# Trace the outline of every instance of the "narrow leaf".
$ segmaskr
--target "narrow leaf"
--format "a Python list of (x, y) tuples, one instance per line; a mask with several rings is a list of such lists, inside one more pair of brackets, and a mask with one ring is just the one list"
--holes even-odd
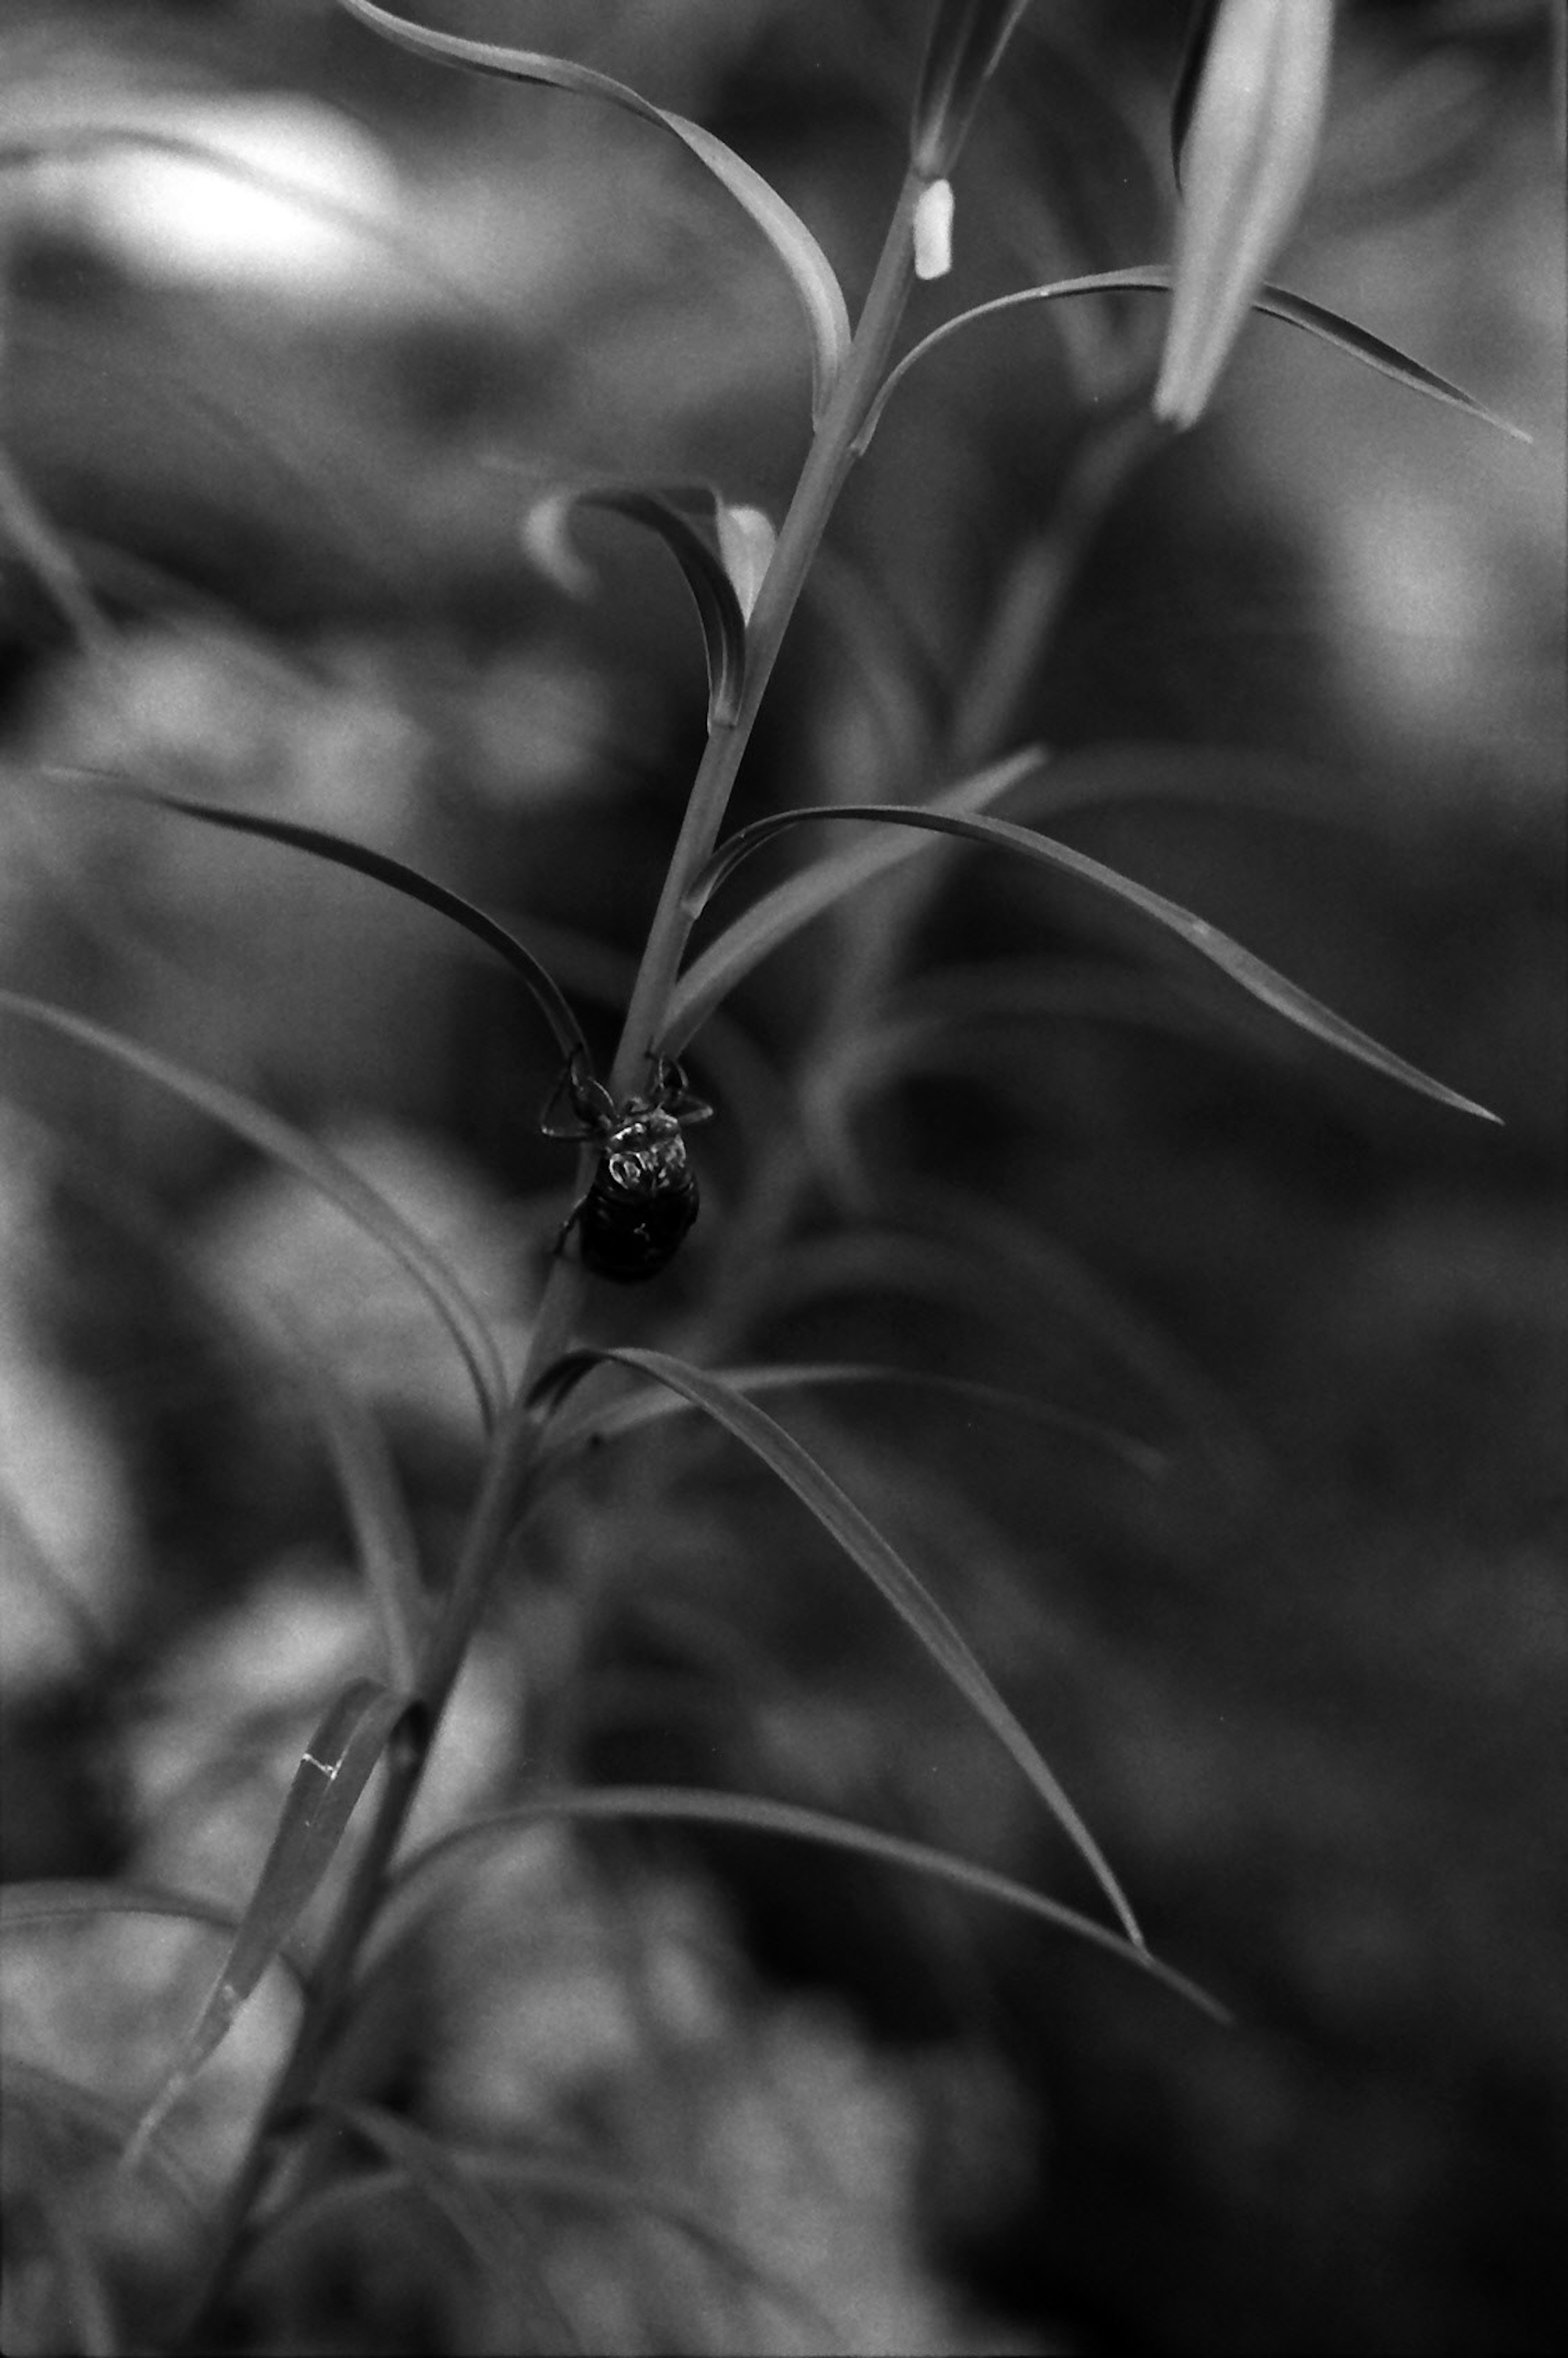
[[(1152, 1444), (1020, 1391), (979, 1381), (889, 1364), (826, 1361), (733, 1368), (716, 1371), (717, 1378), (750, 1400), (773, 1391), (827, 1389), (912, 1390), (962, 1406), (992, 1410), (1107, 1452), (1151, 1480), (1168, 1471), (1169, 1458)], [(557, 1445), (563, 1449), (588, 1442), (614, 1438), (684, 1412), (695, 1404), (660, 1386), (652, 1386), (588, 1412), (557, 1433)]]
[(1091, 1869), (1131, 1941), (1143, 1946), (1133, 1913), (1111, 1869), (1065, 1790), (978, 1660), (964, 1638), (888, 1541), (818, 1463), (782, 1426), (723, 1380), (659, 1351), (619, 1348), (570, 1354), (560, 1365), (568, 1370), (610, 1361), (643, 1372), (691, 1401), (750, 1450), (790, 1488), (905, 1622), (1033, 1784)]
[(1094, 1946), (1120, 1963), (1137, 1967), (1222, 2024), (1231, 2017), (1208, 1994), (1155, 1957), (1140, 1943), (1007, 1876), (925, 1843), (882, 1832), (835, 1814), (762, 1797), (662, 1787), (606, 1787), (545, 1793), (440, 1836), (406, 1861), (392, 1887), (396, 1905), (407, 1906), (427, 1877), (463, 1857), (470, 1844), (494, 1843), (549, 1821), (627, 1823), (665, 1822), (719, 1826), (821, 1844), (927, 1876), (1021, 1911)]
[(495, 76), (602, 99), (674, 135), (715, 177), (764, 234), (787, 273), (806, 320), (812, 348), (814, 419), (821, 419), (849, 350), (851, 330), (842, 292), (827, 257), (805, 224), (765, 179), (713, 135), (677, 114), (658, 108), (633, 89), (595, 70), (535, 51), (470, 39), (416, 25), (366, 0), (339, 0), (351, 15), (385, 38), (425, 57)]
[(478, 906), (395, 857), (324, 829), (259, 814), (176, 796), (125, 779), (112, 789), (151, 805), (217, 827), (264, 838), (371, 878), (445, 915), (499, 955), (527, 985), (564, 1057), (587, 1055), (585, 1036), (570, 1006), (546, 969), (514, 935)]
[(535, 2140), (496, 2147), (449, 2146), (380, 2106), (349, 2103), (326, 2108), (382, 2156), (400, 2166), (443, 2210), (451, 2202), (454, 2225), (470, 2203), (482, 2202), (482, 2211), (468, 2212), (477, 2243), (481, 2234), (493, 2240), (498, 2223), (507, 2241), (516, 2241), (519, 2227), (488, 2189), (493, 2184), (503, 2194), (545, 2197), (610, 2212), (654, 2218), (679, 2231), (742, 2280), (787, 2309), (806, 2315), (817, 2331), (829, 2322), (806, 2294), (762, 2266), (739, 2241), (713, 2225), (697, 2201), (674, 2191), (668, 2182), (611, 2168), (589, 2157)]
[(595, 484), (563, 488), (535, 506), (524, 532), (525, 544), (560, 570), (562, 525), (571, 507), (589, 504), (639, 524), (656, 534), (677, 561), (697, 607), (702, 629), (708, 674), (708, 730), (732, 726), (739, 713), (745, 672), (745, 619), (734, 584), (721, 558), (668, 496), (659, 491), (630, 485)]
[[(43, 2065), (18, 2055), (7, 2054), (0, 2059), (0, 2104), (26, 2111), (41, 2121), (65, 2128), (88, 2144), (113, 2155), (124, 2153), (134, 2131), (129, 2109)], [(141, 2158), (167, 2192), (174, 2196), (194, 2223), (201, 2223), (209, 2208), (187, 2169), (162, 2138), (154, 2138)]]
[(412, 1699), (370, 1680), (358, 1680), (344, 1690), (325, 1713), (296, 1771), (276, 1833), (211, 1995), (156, 2097), (143, 2115), (124, 2159), (130, 2168), (230, 2029), (236, 2016), (280, 1952), (342, 1844), (350, 1817), (395, 1726), (414, 1705)]
[[(1488, 409), (1464, 390), (1332, 310), (1271, 284), (1264, 286), (1252, 302), (1252, 309), (1307, 331), (1416, 392), (1462, 410), (1519, 440), (1529, 442), (1532, 438), (1524, 430)], [(857, 458), (867, 449), (892, 394), (914, 366), (950, 338), (986, 319), (1027, 305), (1085, 295), (1139, 290), (1170, 295), (1173, 273), (1166, 265), (1142, 265), (1067, 279), (1014, 292), (975, 307), (941, 325), (911, 349), (883, 380), (853, 447)]]
[(694, 884), (690, 900), (699, 908), (734, 867), (753, 849), (792, 826), (826, 818), (860, 818), (942, 834), (1020, 853), (1043, 866), (1067, 872), (1140, 910), (1219, 968), (1253, 997), (1305, 1031), (1385, 1076), (1451, 1108), (1492, 1122), (1499, 1118), (1418, 1069), (1341, 1018), (1200, 917), (1083, 853), (1011, 822), (908, 806), (827, 806), (774, 815), (742, 829), (719, 849)]
[(95, 1050), (172, 1093), (221, 1123), (324, 1195), (391, 1253), (422, 1292), (451, 1336), (467, 1368), (487, 1426), (495, 1423), (506, 1398), (506, 1379), (497, 1346), (481, 1314), (444, 1260), (367, 1182), (337, 1157), (254, 1100), (138, 1044), (131, 1038), (64, 1010), (7, 990), (0, 990), (0, 1009), (22, 1016)]
[(329, 1363), (296, 1332), (293, 1342), (314, 1412), (335, 1470), (365, 1584), (376, 1606), (385, 1645), (388, 1675), (394, 1686), (409, 1690), (415, 1685), (421, 1647), (429, 1621), (428, 1604), (420, 1575), (417, 1543), (384, 1433), (372, 1412), (340, 1382)]
[[(657, 1044), (664, 1053), (677, 1056), (717, 1005), (771, 952), (854, 889), (903, 864), (918, 849), (891, 835), (831, 852), (757, 901), (696, 959), (676, 983)], [(1001, 760), (935, 797), (931, 807), (939, 811), (979, 811), (990, 807), (1046, 759), (1042, 750), (1030, 748)], [(709, 863), (688, 898), (688, 911), (695, 915), (716, 888)], [(723, 861), (728, 847), (722, 847), (714, 859)]]

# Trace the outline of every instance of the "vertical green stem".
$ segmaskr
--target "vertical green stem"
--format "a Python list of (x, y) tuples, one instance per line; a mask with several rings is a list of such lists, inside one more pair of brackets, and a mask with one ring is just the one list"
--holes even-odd
[(745, 686), (737, 721), (710, 734), (650, 931), (615, 1060), (611, 1086), (617, 1098), (632, 1094), (645, 1084), (647, 1060), (671, 995), (692, 920), (683, 905), (689, 886), (714, 847), (789, 620), (853, 459), (853, 444), (885, 371), (913, 280), (913, 219), (924, 182), (911, 172), (899, 196), (848, 359), (809, 452), (748, 626)]

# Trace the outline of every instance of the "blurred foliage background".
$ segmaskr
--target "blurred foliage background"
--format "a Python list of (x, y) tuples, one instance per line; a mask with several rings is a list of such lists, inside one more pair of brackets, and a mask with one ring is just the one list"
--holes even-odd
[[(763, 968), (697, 1076), (721, 1118), (699, 1142), (708, 1209), (652, 1298), (616, 1302), (622, 1330), (713, 1350), (878, 1356), (1033, 1386), (1166, 1445), (1173, 1470), (1144, 1483), (977, 1418), (796, 1420), (918, 1554), (1030, 1725), (1042, 1733), (1158, 1945), (1225, 1997), (1241, 2027), (1220, 2034), (1090, 1954), (888, 1873), (743, 1837), (540, 1844), (429, 1938), (376, 2035), (381, 2083), (413, 2117), (475, 2125), (565, 2118), (625, 2159), (678, 2172), (800, 2286), (838, 2337), (750, 2322), (644, 2221), (549, 2212), (538, 2310), (496, 2347), (1548, 2352), (1565, 2312), (1559, 2188), (1568, 2144), (1568, 1887), (1564, 1886), (1562, 59), (1528, 0), (1368, 0), (1346, 10), (1317, 198), (1280, 274), (1530, 428), (1530, 448), (1414, 399), (1283, 329), (1258, 324), (1213, 416), (1181, 443), (1097, 475), (1093, 436), (1156, 351), (1158, 299), (1058, 308), (990, 323), (946, 347), (894, 404), (842, 508), (762, 722), (738, 817), (773, 806), (914, 793), (967, 730), (1059, 748), (1086, 791), (1071, 839), (1200, 911), (1402, 1054), (1496, 1109), (1483, 1129), (1338, 1068), (1065, 889), (954, 858), (891, 1016), (848, 1045), (883, 1077), (860, 1137), (880, 1179), (1000, 1267), (1036, 1238), (1039, 1288), (924, 1300), (822, 1203), (803, 1202), (764, 1268), (725, 1257), (821, 1073), (801, 1054), (847, 933)], [(529, 484), (595, 471), (715, 481), (777, 515), (807, 437), (806, 374), (788, 292), (763, 246), (675, 146), (613, 112), (442, 72), (375, 42), (323, 0), (10, 0), (0, 98), (0, 974), (252, 1090), (338, 1145), (442, 1239), (498, 1316), (520, 1325), (566, 1201), (563, 1153), (536, 1136), (545, 1046), (504, 978), (420, 912), (272, 848), (83, 791), (70, 773), (109, 770), (352, 833), (514, 915), (608, 1037), (701, 741), (701, 664), (683, 591), (611, 525), (585, 524), (596, 586), (575, 605), (529, 568), (517, 538)], [(134, 1874), (232, 1900), (254, 1876), (285, 1776), (319, 1700), (360, 1658), (344, 1533), (274, 1304), (376, 1403), (433, 1561), (475, 1470), (452, 1369), (395, 1271), (200, 1118), (112, 1068), (6, 1022), (0, 1223), (7, 1879)], [(1033, 1877), (1079, 1900), (1076, 1871), (901, 1634), (817, 1557), (792, 1511), (718, 1449), (650, 1438), (554, 1504), (535, 1587), (476, 1666), (432, 1819), (513, 1789), (519, 1661), (556, 1703), (523, 1762), (769, 1792), (844, 1810)], [(924, 13), (890, 0), (426, 1), (425, 20), (597, 63), (719, 132), (781, 188), (824, 241), (854, 306), (896, 188)], [(1165, 110), (1185, 14), (1150, 0), (1036, 0), (958, 179), (957, 278), (919, 291), (911, 330), (1018, 285), (1169, 250)], [(319, 2222), (235, 2324), (244, 2346), (458, 2348), (451, 2257), (395, 2207)], [(176, 2010), (176, 1963), (142, 1956), (111, 2007), (91, 1960), (10, 1966), (23, 2056), (90, 2058), (128, 2094), (156, 2076), (146, 1991)], [(46, 518), (109, 622), (111, 644), (51, 572)], [(214, 2167), (266, 2027), (211, 2104)], [(1009, 613), (1034, 614), (989, 713), (981, 692)]]

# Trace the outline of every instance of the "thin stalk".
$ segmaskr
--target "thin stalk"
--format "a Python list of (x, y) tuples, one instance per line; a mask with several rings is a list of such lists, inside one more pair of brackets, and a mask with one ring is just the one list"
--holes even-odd
[(914, 277), (913, 221), (924, 181), (911, 171), (903, 185), (845, 366), (801, 474), (747, 630), (745, 687), (735, 724), (712, 730), (699, 767), (636, 979), (612, 1072), (611, 1090), (618, 1098), (632, 1094), (645, 1084), (646, 1065), (675, 983), (692, 920), (683, 904), (690, 883), (714, 847), (784, 633), (854, 456), (853, 445), (886, 369)]

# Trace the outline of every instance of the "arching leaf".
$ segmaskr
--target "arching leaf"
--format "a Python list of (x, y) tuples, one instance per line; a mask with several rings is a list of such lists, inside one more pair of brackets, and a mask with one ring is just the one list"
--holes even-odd
[(864, 805), (829, 806), (773, 815), (739, 831), (719, 849), (694, 884), (688, 903), (698, 912), (734, 868), (755, 849), (791, 827), (826, 818), (858, 818), (954, 837), (1022, 854), (1044, 867), (1067, 872), (1141, 911), (1224, 972), (1252, 997), (1342, 1053), (1416, 1091), (1458, 1110), (1492, 1122), (1499, 1118), (1406, 1062), (1303, 990), (1215, 927), (1177, 904), (1070, 847), (1005, 820), (963, 816), (935, 808)]
[(805, 224), (765, 179), (713, 135), (681, 115), (657, 107), (628, 86), (595, 70), (535, 51), (466, 38), (413, 23), (366, 0), (339, 0), (351, 15), (385, 38), (425, 57), (499, 77), (602, 99), (674, 135), (712, 173), (762, 232), (788, 274), (807, 324), (812, 352), (814, 418), (821, 418), (849, 347), (850, 329), (843, 295), (828, 259)]
[(561, 545), (565, 521), (574, 506), (591, 505), (641, 525), (657, 535), (678, 562), (698, 612), (708, 668), (708, 730), (733, 725), (739, 712), (745, 674), (745, 619), (735, 586), (722, 560), (666, 492), (639, 486), (593, 483), (559, 489), (535, 503), (524, 526), (524, 544), (546, 568), (575, 588), (569, 569), (574, 561)]
[(487, 1425), (496, 1422), (506, 1399), (507, 1382), (499, 1350), (484, 1319), (446, 1262), (371, 1185), (338, 1157), (255, 1101), (157, 1054), (108, 1027), (21, 993), (0, 989), (0, 1008), (91, 1048), (166, 1089), (222, 1124), (324, 1195), (393, 1255), (429, 1302), (462, 1356)]
[[(897, 867), (916, 853), (917, 846), (901, 844), (891, 830), (887, 836), (832, 851), (758, 900), (694, 961), (678, 980), (656, 1045), (666, 1055), (678, 1055), (722, 999), (776, 947), (856, 888)], [(971, 812), (989, 808), (1047, 758), (1042, 750), (1031, 747), (1000, 761), (936, 796), (930, 806), (937, 811)], [(697, 888), (708, 898), (712, 888), (699, 879)]]
[(1096, 1920), (1001, 1874), (922, 1842), (888, 1833), (832, 1813), (762, 1797), (663, 1787), (607, 1787), (548, 1792), (443, 1834), (409, 1857), (395, 1878), (388, 1904), (401, 1911), (416, 1904), (421, 1887), (468, 1852), (551, 1822), (671, 1823), (712, 1825), (822, 1844), (930, 1877), (1027, 1914), (1149, 1975), (1221, 2024), (1231, 2018), (1213, 1997), (1142, 1947)]
[(790, 1488), (911, 1628), (953, 1684), (1015, 1761), (1088, 1865), (1133, 1943), (1143, 1946), (1135, 1918), (1118, 1881), (1076, 1808), (957, 1628), (888, 1541), (827, 1473), (788, 1432), (725, 1380), (659, 1351), (620, 1348), (568, 1354), (546, 1379), (542, 1390), (607, 1361), (639, 1370), (691, 1401), (749, 1449)]
[(525, 983), (564, 1057), (587, 1056), (586, 1040), (574, 1012), (547, 970), (511, 932), (478, 906), (396, 858), (322, 828), (273, 817), (177, 796), (130, 780), (115, 781), (114, 790), (162, 808), (222, 828), (275, 841), (372, 879), (448, 917), (502, 957)]
[[(1306, 331), (1416, 392), (1457, 407), (1517, 439), (1529, 442), (1530, 436), (1433, 371), (1325, 307), (1271, 284), (1264, 286), (1252, 303), (1253, 309)], [(953, 336), (987, 319), (1023, 306), (1080, 296), (1130, 291), (1172, 293), (1172, 272), (1166, 265), (1140, 265), (1054, 282), (998, 297), (964, 312), (927, 334), (888, 373), (868, 412), (853, 448), (861, 456), (869, 446), (892, 395), (914, 367)]]

